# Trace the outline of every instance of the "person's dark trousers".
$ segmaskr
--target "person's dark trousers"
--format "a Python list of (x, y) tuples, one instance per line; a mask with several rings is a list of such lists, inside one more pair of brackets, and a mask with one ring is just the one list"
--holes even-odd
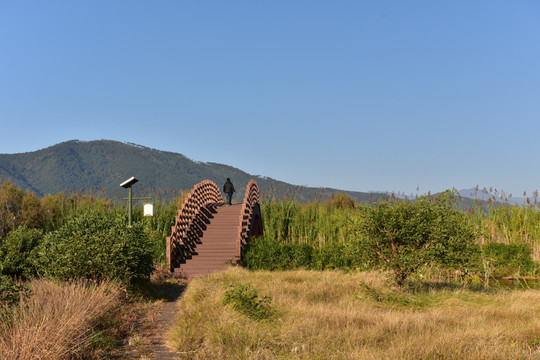
[(231, 193), (227, 193), (225, 194), (226, 196), (226, 201), (227, 205), (231, 205), (232, 195)]

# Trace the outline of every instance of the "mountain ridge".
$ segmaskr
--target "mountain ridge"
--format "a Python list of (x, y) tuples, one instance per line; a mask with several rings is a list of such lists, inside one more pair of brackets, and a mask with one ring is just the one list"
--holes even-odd
[(344, 192), (360, 203), (372, 202), (388, 195), (381, 193), (366, 193), (327, 188), (302, 187), (263, 176), (251, 175), (241, 170), (228, 165), (211, 162), (202, 162), (194, 161), (181, 154), (152, 148), (142, 145), (111, 140), (94, 140), (90, 141), (70, 140), (34, 151), (12, 154), (0, 154), (0, 177), (5, 180), (9, 179), (19, 187), (33, 191), (40, 196), (62, 192), (71, 192), (75, 191), (99, 193), (108, 198), (119, 198), (125, 195), (119, 184), (127, 178), (134, 176), (141, 181), (134, 187), (134, 192), (158, 193), (165, 197), (177, 196), (180, 190), (189, 190), (198, 182), (209, 179), (220, 185), (228, 176), (232, 179), (237, 190), (236, 199), (243, 197), (245, 187), (251, 178), (256, 178), (263, 193), (276, 196), (295, 196), (301, 200), (324, 199), (335, 193)]

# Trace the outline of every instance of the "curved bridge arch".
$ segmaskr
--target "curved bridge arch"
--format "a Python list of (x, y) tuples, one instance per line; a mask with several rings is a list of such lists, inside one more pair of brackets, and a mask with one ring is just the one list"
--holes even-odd
[(241, 246), (247, 242), (251, 234), (251, 230), (253, 223), (254, 215), (258, 214), (260, 217), (260, 208), (259, 204), (260, 194), (258, 184), (255, 179), (251, 179), (247, 185), (243, 203), (242, 205), (239, 229), (239, 233), (236, 242), (236, 262), (239, 263), (241, 259)]
[[(169, 271), (178, 272), (187, 277), (194, 277), (203, 275), (209, 271), (215, 270), (217, 261), (222, 269), (228, 263), (240, 261), (242, 244), (246, 242), (250, 236), (254, 214), (260, 214), (259, 197), (259, 188), (256, 180), (250, 180), (242, 203), (226, 207), (219, 188), (214, 181), (204, 180), (193, 187), (175, 218), (175, 223), (171, 229), (171, 236), (167, 237), (166, 256)], [(208, 263), (209, 259), (213, 259), (213, 266)], [(204, 260), (208, 265), (206, 270)]]
[(166, 254), (169, 271), (173, 271), (179, 257), (183, 257), (192, 248), (197, 236), (202, 234), (203, 229), (203, 225), (200, 221), (201, 215), (208, 205), (219, 203), (223, 200), (218, 187), (213, 181), (205, 180), (194, 186), (184, 201), (175, 218), (175, 223), (171, 229), (171, 236), (166, 238)]

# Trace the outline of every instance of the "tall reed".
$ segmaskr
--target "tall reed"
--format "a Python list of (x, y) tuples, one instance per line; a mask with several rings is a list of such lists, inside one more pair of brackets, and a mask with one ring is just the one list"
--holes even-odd
[[(366, 267), (359, 258), (360, 254), (354, 250), (354, 243), (359, 241), (354, 225), (364, 221), (363, 210), (372, 205), (356, 203), (344, 194), (338, 194), (325, 201), (320, 200), (307, 203), (296, 201), (293, 196), (278, 198), (264, 198), (261, 204), (265, 239), (258, 244), (258, 251), (266, 250), (271, 254), (273, 248), (269, 242), (274, 241), (279, 244), (288, 245), (308, 245), (314, 250), (308, 267), (305, 255), (301, 262), (302, 267), (326, 268), (327, 264), (342, 263), (336, 260), (328, 261), (323, 259), (333, 254), (333, 247), (341, 250), (341, 256), (347, 256), (345, 265)], [(518, 246), (521, 252), (530, 252), (533, 260), (540, 261), (540, 215), (539, 206), (536, 201), (526, 202), (520, 206), (501, 203), (492, 199), (486, 202), (476, 201), (464, 209), (467, 219), (475, 226), (477, 244), (482, 245), (497, 243)], [(512, 264), (502, 264), (500, 259), (507, 258), (503, 254), (509, 255), (516, 249), (499, 247), (490, 249), (484, 255), (493, 257), (493, 249), (499, 251), (497, 263), (499, 270), (512, 268)], [(283, 246), (278, 249), (289, 257), (300, 250), (305, 253), (304, 249)], [(537, 269), (529, 266), (524, 274), (524, 269), (516, 269), (517, 273), (529, 275), (537, 275)], [(246, 265), (255, 268), (268, 268), (265, 261)], [(296, 262), (287, 260), (275, 264), (289, 264), (288, 270)], [(486, 258), (486, 263), (493, 267), (496, 259)], [(502, 275), (515, 275), (514, 272)], [(249, 254), (255, 259), (253, 251)]]
[(537, 261), (540, 260), (540, 209), (536, 203), (520, 205), (522, 206), (489, 202), (487, 205), (481, 206), (478, 203), (468, 211), (470, 220), (475, 224), (478, 234), (478, 242), (481, 244), (493, 243), (514, 244), (528, 244), (531, 246), (533, 259)]
[(100, 320), (119, 305), (122, 291), (116, 284), (108, 282), (98, 284), (93, 282), (70, 282), (61, 284), (46, 280), (35, 280), (30, 283), (31, 296), (22, 299), (18, 305), (11, 309), (9, 315), (4, 314), (4, 320), (0, 324), (0, 358), (24, 360), (29, 359), (69, 359), (83, 355), (88, 356), (91, 349), (92, 337), (96, 335), (96, 329)]
[(292, 198), (286, 198), (276, 201), (263, 200), (261, 206), (265, 236), (283, 243), (302, 244), (308, 244), (315, 247), (321, 247), (329, 243), (337, 243), (344, 244), (353, 238), (354, 233), (348, 225), (350, 218), (356, 216), (353, 208), (360, 205), (349, 202), (344, 207), (343, 203), (335, 200), (346, 195), (338, 195), (325, 202), (317, 201), (306, 203), (299, 203)]

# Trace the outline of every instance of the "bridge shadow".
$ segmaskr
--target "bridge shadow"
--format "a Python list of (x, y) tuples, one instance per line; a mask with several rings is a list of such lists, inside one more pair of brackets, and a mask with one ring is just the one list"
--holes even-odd
[(187, 287), (188, 283), (186, 280), (175, 276), (164, 267), (158, 264), (148, 279), (142, 280), (137, 283), (134, 288), (134, 294), (136, 294), (136, 298), (141, 298), (145, 300), (169, 302), (174, 302), (180, 298)]
[(223, 203), (210, 203), (200, 208), (200, 210), (197, 214), (181, 243), (176, 243), (173, 249), (172, 249), (171, 264), (173, 268), (180, 267), (181, 264), (185, 264), (187, 260), (192, 259), (193, 256), (198, 254), (197, 251), (197, 245), (202, 243), (201, 238), (208, 225), (209, 225), (217, 212), (219, 207), (226, 205)]
[(173, 279), (173, 281), (151, 281), (145, 290), (144, 295), (146, 299), (155, 300), (161, 300), (164, 302), (174, 302), (178, 300), (183, 294), (187, 287), (187, 282), (182, 279)]

